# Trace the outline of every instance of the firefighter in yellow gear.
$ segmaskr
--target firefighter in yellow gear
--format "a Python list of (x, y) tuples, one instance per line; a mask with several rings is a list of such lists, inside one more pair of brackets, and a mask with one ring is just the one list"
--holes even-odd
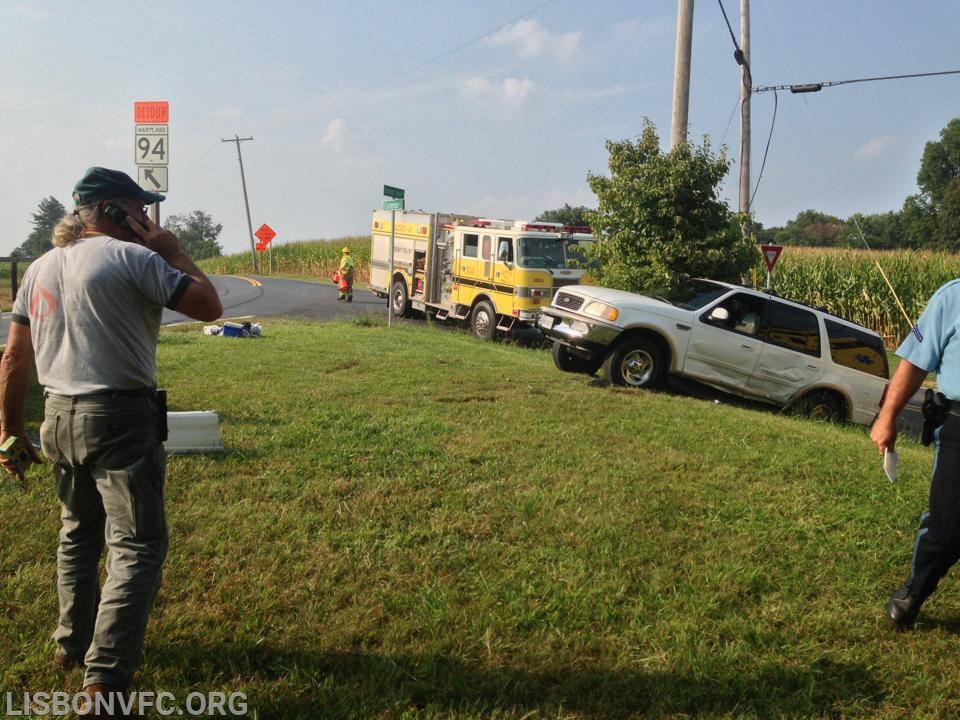
[(353, 297), (353, 285), (355, 270), (354, 261), (351, 254), (350, 248), (346, 246), (342, 248), (342, 255), (337, 273), (338, 277), (338, 300), (345, 300), (352, 303)]

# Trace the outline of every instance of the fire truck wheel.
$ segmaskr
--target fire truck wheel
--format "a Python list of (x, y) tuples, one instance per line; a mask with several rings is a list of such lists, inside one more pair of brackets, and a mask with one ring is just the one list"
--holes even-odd
[(566, 372), (593, 375), (599, 368), (599, 363), (587, 360), (576, 356), (571, 353), (567, 347), (558, 342), (554, 342), (552, 351), (552, 355), (555, 366), (560, 370)]
[(474, 307), (471, 314), (471, 327), (474, 335), (480, 339), (485, 340), (492, 340), (496, 332), (497, 322), (495, 309), (489, 301), (481, 300)]
[(408, 317), (410, 313), (410, 303), (409, 305), (406, 283), (402, 280), (396, 280), (393, 284), (390, 299), (392, 306), (393, 314), (398, 317)]

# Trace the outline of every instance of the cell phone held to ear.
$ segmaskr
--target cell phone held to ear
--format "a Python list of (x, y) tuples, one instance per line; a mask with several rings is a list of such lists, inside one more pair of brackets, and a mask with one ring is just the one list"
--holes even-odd
[(136, 238), (142, 242), (141, 236), (134, 231), (126, 222), (129, 214), (122, 208), (113, 204), (107, 204), (104, 211), (109, 218), (117, 225), (129, 231)]

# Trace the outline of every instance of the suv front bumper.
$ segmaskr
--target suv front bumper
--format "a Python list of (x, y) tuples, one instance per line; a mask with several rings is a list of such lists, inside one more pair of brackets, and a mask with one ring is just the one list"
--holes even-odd
[(604, 323), (595, 319), (588, 319), (583, 316), (564, 313), (551, 307), (543, 309), (537, 322), (538, 327), (544, 335), (567, 346), (573, 355), (589, 360), (602, 360), (606, 355), (610, 347), (623, 330), (621, 328)]

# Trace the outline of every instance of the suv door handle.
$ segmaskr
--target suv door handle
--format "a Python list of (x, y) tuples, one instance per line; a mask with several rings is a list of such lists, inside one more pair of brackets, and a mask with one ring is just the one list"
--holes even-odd
[(753, 346), (746, 344), (741, 344), (741, 348), (746, 350), (751, 351), (753, 350)]

